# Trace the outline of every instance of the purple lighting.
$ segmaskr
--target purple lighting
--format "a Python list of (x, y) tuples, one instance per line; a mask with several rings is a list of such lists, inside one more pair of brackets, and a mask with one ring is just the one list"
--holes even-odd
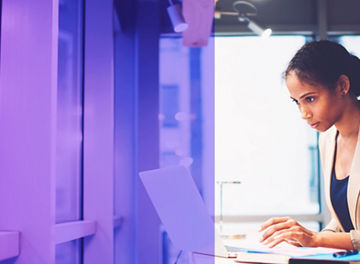
[[(166, 264), (166, 234), (138, 176), (139, 171), (154, 169), (171, 164), (182, 164), (193, 172), (195, 185), (211, 213), (213, 207), (205, 181), (211, 182), (213, 161), (204, 160), (204, 123), (201, 96), (204, 84), (201, 52), (179, 46), (177, 51), (185, 51), (183, 58), (161, 60), (163, 50), (159, 48), (161, 24), (161, 1), (104, 0), (100, 2), (96, 0), (1, 0), (0, 121), (0, 262), (19, 264), (117, 264), (121, 263), (148, 264)], [(208, 231), (202, 239), (212, 251), (212, 233)], [(170, 82), (160, 82), (160, 67), (168, 68), (166, 74)], [(196, 216), (189, 225), (198, 223)], [(165, 92), (167, 101), (160, 98)], [(183, 39), (177, 39), (177, 46)], [(214, 224), (208, 224), (211, 230)]]

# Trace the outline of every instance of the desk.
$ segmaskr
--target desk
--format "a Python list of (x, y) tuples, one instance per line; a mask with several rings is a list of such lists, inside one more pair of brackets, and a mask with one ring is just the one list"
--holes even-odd
[[(243, 262), (239, 261), (235, 258), (233, 259), (229, 259), (217, 257), (214, 257), (203, 255), (193, 253), (191, 258), (191, 262), (186, 264), (235, 264), (248, 264), (249, 262)], [(284, 258), (282, 261), (276, 262), (278, 261), (264, 262), (268, 258), (264, 259), (257, 257), (257, 260), (261, 262), (258, 263), (270, 263), (287, 264), (288, 260)], [(264, 254), (265, 257), (268, 254)], [(257, 263), (255, 262), (250, 262), (252, 263)], [(182, 263), (180, 264), (184, 264), (186, 263)]]
[[(294, 259), (278, 262), (275, 261), (267, 262), (266, 263), (293, 264), (291, 263), (298, 264), (359, 264), (360, 262), (360, 261), (342, 260), (334, 260), (334, 259), (330, 261), (325, 259), (321, 259), (317, 258), (319, 259)], [(242, 262), (235, 260), (220, 258), (216, 258), (208, 256), (193, 254), (193, 256), (191, 264), (249, 264), (249, 262)], [(263, 259), (258, 261), (262, 261), (258, 263), (265, 263)], [(255, 262), (250, 262), (253, 263), (257, 263)]]
[(232, 259), (228, 259), (216, 257), (214, 257), (193, 253), (191, 259), (192, 260), (191, 264), (236, 264), (234, 263), (240, 264)]
[[(230, 264), (255, 263), (271, 263), (286, 264), (290, 263), (303, 264), (312, 264), (316, 263), (320, 264), (340, 264), (353, 263), (360, 264), (360, 255), (351, 256), (342, 258), (334, 258), (332, 255), (335, 249), (319, 248), (286, 248), (279, 248), (275, 251), (288, 254), (294, 256), (301, 256), (291, 258), (287, 255), (277, 254), (239, 253), (239, 258), (246, 262), (242, 262), (235, 258), (233, 259), (229, 259), (198, 254), (194, 254), (189, 258), (192, 261), (185, 264)], [(247, 244), (247, 240), (225, 240), (224, 243), (231, 246), (246, 248), (251, 248), (251, 243)]]
[[(241, 264), (243, 263), (235, 260), (237, 259), (228, 259), (219, 257), (215, 257), (198, 254), (193, 253), (189, 258), (190, 260), (191, 258), (191, 264)], [(230, 246), (236, 247), (245, 248), (253, 247), (254, 245), (258, 245), (258, 239), (255, 235), (250, 238), (244, 239), (223, 239), (224, 244)], [(281, 263), (288, 263), (286, 262), (278, 262)]]

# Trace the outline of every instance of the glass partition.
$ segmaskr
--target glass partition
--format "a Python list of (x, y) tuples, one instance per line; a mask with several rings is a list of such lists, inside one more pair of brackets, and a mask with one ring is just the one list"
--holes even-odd
[[(160, 165), (163, 167), (171, 165), (182, 164), (189, 167), (206, 203), (206, 182), (214, 172), (211, 161), (215, 155), (215, 215), (219, 216), (221, 211), (227, 222), (222, 231), (226, 233), (255, 234), (260, 219), (277, 215), (295, 215), (306, 221), (299, 221), (314, 230), (320, 229), (319, 178), (319, 165), (317, 145), (317, 133), (302, 120), (297, 106), (290, 99), (282, 74), (293, 55), (307, 41), (305, 36), (274, 36), (267, 39), (256, 37), (234, 36), (216, 36), (215, 40), (215, 75), (208, 76), (206, 72), (208, 67), (207, 52), (214, 52), (211, 48), (194, 49), (182, 46), (182, 38), (163, 37), (160, 41), (160, 107), (159, 111), (160, 133)], [(173, 247), (163, 230), (163, 255), (164, 263), (170, 263), (176, 258), (179, 251)], [(215, 91), (211, 90), (211, 81), (215, 81)]]
[[(182, 38), (161, 38), (159, 45), (160, 52), (159, 57), (160, 89), (159, 93), (160, 97), (159, 104), (160, 160), (160, 167), (164, 167), (178, 165), (184, 165), (190, 169), (194, 180), (201, 194), (204, 195), (203, 191), (204, 169), (203, 171), (204, 157), (204, 135), (203, 130), (206, 119), (202, 112), (205, 99), (207, 98), (202, 97), (203, 89), (203, 67), (202, 63), (203, 49), (199, 48), (191, 48), (183, 46)], [(168, 237), (166, 230), (162, 230), (162, 264), (177, 263), (188, 263), (188, 256), (180, 250), (174, 247)]]
[[(82, 219), (82, 183), (83, 119), (83, 21), (83, 5), (82, 0), (73, 1), (67, 0), (61, 0), (59, 3), (59, 29), (58, 52), (58, 83), (57, 106), (57, 139), (56, 158), (56, 223), (68, 222)], [(79, 240), (56, 245), (56, 264), (75, 263), (80, 263), (81, 259), (81, 241)]]

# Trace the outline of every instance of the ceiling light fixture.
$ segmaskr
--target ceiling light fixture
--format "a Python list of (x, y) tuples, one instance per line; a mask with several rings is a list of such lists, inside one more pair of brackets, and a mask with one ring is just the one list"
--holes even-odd
[(266, 38), (270, 37), (272, 33), (272, 29), (271, 28), (267, 28), (265, 29), (260, 26), (252, 20), (247, 17), (241, 17), (239, 16), (238, 18), (239, 22), (245, 22), (247, 23), (247, 27), (256, 34), (264, 38)]
[(173, 0), (169, 0), (169, 2), (170, 6), (167, 9), (168, 14), (173, 26), (174, 31), (177, 32), (181, 32), (185, 31), (188, 27), (188, 25), (185, 21), (182, 14), (182, 9), (179, 3), (174, 3)]
[(242, 23), (246, 23), (247, 27), (256, 34), (260, 36), (265, 38), (269, 37), (272, 33), (272, 32), (271, 28), (267, 28), (265, 29), (249, 18), (251, 17), (255, 17), (257, 14), (257, 8), (252, 4), (246, 1), (236, 1), (233, 3), (233, 7), (234, 11), (230, 12), (219, 11), (215, 11), (215, 17), (216, 19), (220, 19), (222, 15), (238, 16), (238, 21)]

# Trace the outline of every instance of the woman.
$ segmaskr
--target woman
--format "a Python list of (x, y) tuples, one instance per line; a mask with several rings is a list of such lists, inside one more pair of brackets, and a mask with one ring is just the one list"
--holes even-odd
[(360, 187), (360, 141), (359, 137), (360, 115), (360, 103), (357, 99), (360, 94), (360, 61), (357, 57), (350, 54), (339, 44), (328, 41), (314, 41), (304, 45), (291, 60), (285, 73), (285, 80), (292, 100), (297, 104), (302, 118), (306, 120), (310, 126), (320, 132), (319, 147), (324, 179), (327, 204), (332, 214), (331, 222), (320, 232), (310, 231), (289, 217), (281, 217), (269, 219), (261, 227), (259, 232), (263, 232), (261, 242), (272, 247), (284, 241), (297, 246), (316, 247), (327, 247), (349, 249), (360, 249), (360, 199), (359, 195)]

